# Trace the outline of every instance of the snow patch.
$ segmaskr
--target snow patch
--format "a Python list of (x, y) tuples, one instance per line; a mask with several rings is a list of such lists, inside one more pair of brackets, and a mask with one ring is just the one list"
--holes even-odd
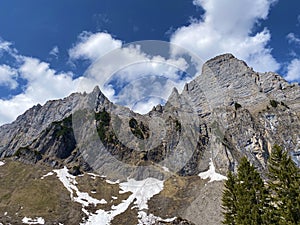
[(102, 177), (100, 175), (92, 173), (86, 173), (89, 175), (95, 177)]
[[(121, 214), (127, 210), (131, 204), (134, 204), (134, 208), (138, 208), (138, 217), (139, 225), (149, 225), (153, 224), (157, 221), (161, 221), (170, 222), (177, 218), (173, 218), (164, 220), (152, 214), (148, 214), (143, 211), (148, 209), (148, 205), (147, 202), (155, 195), (159, 193), (163, 190), (163, 184), (165, 182), (154, 178), (148, 178), (144, 180), (138, 181), (132, 179), (128, 179), (127, 182), (120, 183), (120, 180), (115, 181), (105, 180), (109, 184), (119, 184), (120, 188), (119, 194), (130, 192), (131, 194), (128, 198), (117, 205), (113, 205), (110, 210), (106, 211), (100, 209), (93, 213), (89, 212), (85, 207), (91, 204), (97, 205), (98, 204), (104, 204), (108, 203), (103, 199), (99, 200), (92, 197), (87, 193), (79, 191), (77, 187), (76, 177), (68, 173), (68, 170), (65, 166), (63, 169), (53, 170), (66, 189), (70, 192), (70, 196), (72, 200), (81, 204), (82, 206), (82, 211), (87, 215), (87, 219), (79, 225), (109, 225), (114, 218), (116, 216)], [(94, 174), (89, 174), (92, 178), (98, 177), (98, 175)], [(112, 196), (112, 199), (117, 199), (117, 196)]]
[(113, 181), (107, 180), (105, 181), (109, 184), (113, 184), (111, 185), (115, 184), (119, 184), (121, 182), (119, 180)]
[(105, 199), (101, 199), (99, 203), (102, 204), (107, 204), (107, 201)]
[(91, 214), (86, 222), (85, 222), (80, 225), (108, 225), (112, 221), (114, 217), (126, 211), (132, 202), (135, 204), (141, 212), (139, 214), (141, 220), (146, 220), (148, 215), (140, 210), (148, 209), (147, 203), (150, 198), (162, 191), (163, 187), (163, 181), (158, 180), (154, 178), (148, 178), (141, 181), (137, 181), (133, 179), (130, 179), (126, 182), (120, 184), (120, 194), (128, 192), (132, 193), (127, 199), (122, 201), (118, 206), (112, 206), (111, 211), (97, 210), (95, 214)]
[[(68, 173), (68, 169), (65, 167), (62, 169), (54, 170), (54, 171), (59, 179), (70, 193), (70, 196), (72, 200), (79, 203), (84, 207), (88, 206), (90, 204), (96, 205), (99, 204), (104, 204), (108, 203), (104, 200), (105, 199), (99, 200), (90, 196), (88, 193), (84, 192), (80, 192), (76, 185), (77, 183), (75, 178), (76, 177)], [(74, 192), (76, 193), (77, 197), (74, 197)]]
[(163, 181), (158, 180), (154, 178), (148, 178), (146, 179), (141, 181), (137, 181), (133, 179), (129, 179), (127, 182), (119, 184), (121, 189), (120, 194), (128, 192), (132, 192), (134, 196), (136, 199), (136, 203), (138, 207), (140, 210), (144, 209), (148, 209), (147, 202), (148, 200), (156, 194), (163, 190)]
[(199, 173), (199, 175), (202, 179), (206, 179), (210, 178), (210, 179), (209, 183), (215, 181), (227, 180), (227, 177), (222, 175), (223, 174), (220, 174), (215, 171), (215, 167), (211, 158), (209, 164), (209, 169), (207, 171)]
[(2, 166), (6, 163), (5, 162), (0, 161), (0, 166)]
[(141, 211), (139, 212), (138, 213), (138, 224), (136, 225), (150, 225), (154, 224), (158, 221), (163, 222), (171, 222), (175, 220), (177, 218), (175, 217), (173, 218), (163, 219), (159, 217), (155, 216), (152, 214), (146, 215), (148, 214), (142, 211)]
[(52, 172), (51, 172), (47, 173), (47, 174), (42, 176), (41, 179), (44, 179), (46, 177), (51, 176), (55, 173)]
[(41, 217), (38, 217), (34, 219), (26, 217), (25, 216), (22, 220), (22, 223), (27, 224), (45, 224), (45, 220)]
[(162, 169), (166, 172), (170, 172), (169, 168), (168, 168), (164, 166), (162, 166)]
[(90, 179), (94, 179), (95, 181), (96, 177), (100, 177), (101, 176), (93, 173), (86, 173), (92, 178)]

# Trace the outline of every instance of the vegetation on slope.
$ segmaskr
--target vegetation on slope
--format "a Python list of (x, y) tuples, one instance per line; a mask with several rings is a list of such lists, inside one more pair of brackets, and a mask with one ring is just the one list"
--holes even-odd
[(238, 168), (237, 174), (235, 175), (231, 172), (228, 173), (228, 179), (225, 184), (225, 189), (223, 193), (222, 204), (224, 211), (224, 217), (223, 224), (228, 224), (233, 225), (237, 224), (241, 225), (258, 224), (263, 224), (296, 225), (300, 224), (300, 171), (286, 151), (284, 151), (280, 146), (275, 145), (268, 162), (268, 172), (267, 183), (264, 183), (256, 170), (249, 162), (247, 158), (243, 158)]

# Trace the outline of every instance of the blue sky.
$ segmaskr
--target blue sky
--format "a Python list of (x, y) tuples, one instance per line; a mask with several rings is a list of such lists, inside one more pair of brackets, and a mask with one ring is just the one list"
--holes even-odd
[[(116, 49), (121, 49), (116, 59), (113, 63), (124, 60), (127, 43), (144, 40), (159, 40), (173, 43), (190, 51), (199, 56), (203, 61), (222, 53), (231, 52), (237, 57), (244, 60), (258, 72), (276, 71), (290, 81), (300, 81), (300, 2), (295, 0), (286, 1), (260, 0), (156, 0), (149, 1), (143, 0), (54, 0), (50, 1), (42, 0), (0, 0), (0, 124), (10, 122), (27, 109), (37, 103), (43, 104), (46, 100), (61, 98), (79, 89), (77, 84), (82, 83), (82, 76), (91, 77), (96, 74), (90, 74), (88, 68), (98, 68), (99, 58)], [(129, 91), (116, 89), (122, 80), (126, 84), (132, 82), (131, 89), (149, 81), (149, 77), (144, 80), (136, 76), (137, 71), (143, 74), (161, 73), (167, 69), (173, 72), (169, 75), (164, 74), (165, 79), (157, 79), (153, 84), (157, 85), (157, 80), (164, 80), (155, 93), (145, 92), (143, 96), (142, 90), (137, 90), (135, 96), (131, 96), (131, 100), (136, 98), (147, 99), (146, 102), (135, 100), (134, 105), (142, 109), (149, 110), (146, 106), (164, 102), (174, 85), (180, 89), (188, 79), (181, 76), (175, 76), (179, 72), (171, 69), (170, 65), (180, 68), (185, 68), (184, 62), (172, 61), (166, 57), (160, 60), (160, 63), (168, 63), (168, 67), (158, 66), (158, 72), (147, 66), (130, 68), (123, 70), (128, 76), (121, 78), (115, 88), (112, 81), (117, 80), (116, 76), (104, 85), (108, 78), (104, 76), (98, 79), (99, 85), (106, 95), (113, 101), (129, 106), (127, 101)], [(143, 52), (136, 50), (128, 54), (135, 60), (149, 60), (149, 56), (145, 56)], [(107, 65), (102, 65), (103, 74), (108, 74), (109, 69)], [(93, 86), (95, 82), (85, 81), (84, 86)], [(120, 64), (116, 63), (115, 68), (120, 68)], [(162, 90), (167, 90), (162, 94), (157, 92)], [(175, 50), (174, 55), (181, 53)], [(121, 92), (123, 96), (116, 96)]]

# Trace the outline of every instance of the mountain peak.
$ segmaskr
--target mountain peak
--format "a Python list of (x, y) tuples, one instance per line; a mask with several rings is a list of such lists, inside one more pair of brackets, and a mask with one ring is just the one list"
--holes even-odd
[(226, 54), (219, 55), (213, 58), (209, 59), (206, 63), (217, 62), (227, 61), (231, 59), (235, 59), (239, 60), (232, 54), (230, 53), (224, 53)]
[(101, 92), (101, 91), (98, 85), (96, 85), (93, 90), (92, 93), (97, 93)]

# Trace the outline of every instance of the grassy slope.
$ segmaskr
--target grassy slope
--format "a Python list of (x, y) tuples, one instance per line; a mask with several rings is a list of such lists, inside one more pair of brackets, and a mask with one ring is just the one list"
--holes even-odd
[(50, 168), (33, 165), (27, 165), (14, 161), (6, 160), (6, 164), (0, 167), (0, 222), (5, 223), (9, 222), (13, 224), (21, 224), (21, 220), (26, 216), (31, 218), (42, 217), (53, 224), (64, 223), (65, 225), (70, 224), (78, 224), (82, 217), (81, 209), (80, 205), (71, 201), (69, 193), (55, 176), (56, 175), (50, 176), (42, 180), (41, 177), (51, 171)]

